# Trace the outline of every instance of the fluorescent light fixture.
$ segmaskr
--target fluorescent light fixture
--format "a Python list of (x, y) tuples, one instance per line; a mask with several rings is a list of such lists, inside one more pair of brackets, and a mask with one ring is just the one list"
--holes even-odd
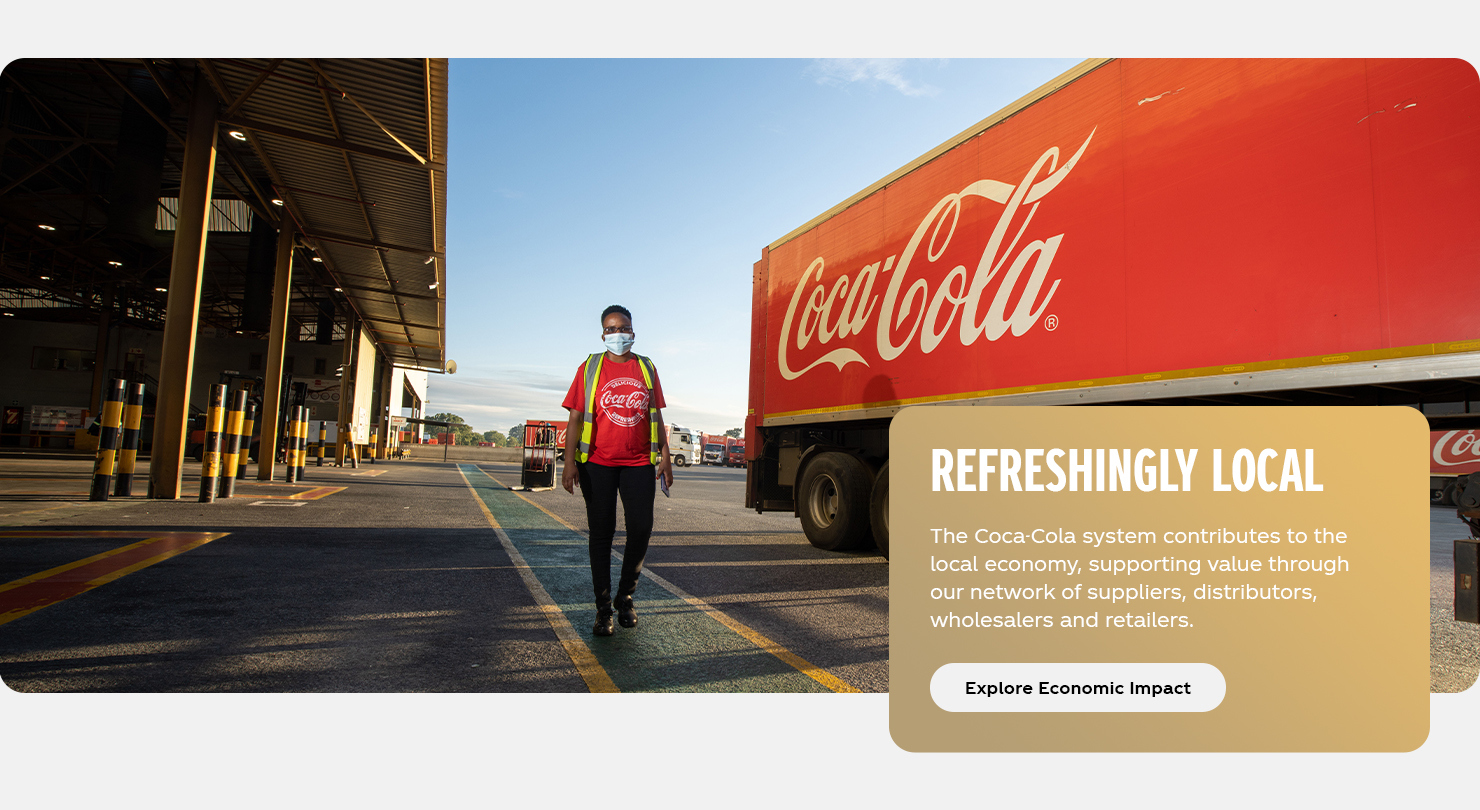
[(38, 227), (41, 229), (49, 231), (54, 231), (57, 229), (50, 225), (44, 224), (40, 224)]
[(167, 292), (167, 288), (165, 287), (157, 287), (156, 286), (155, 291), (162, 292)]
[(9, 317), (14, 317), (14, 314), (10, 312), (3, 312), (4, 316)]
[(240, 141), (246, 141), (247, 139), (246, 135), (240, 131), (233, 130), (229, 132), (230, 136)]
[(335, 287), (334, 290), (336, 292), (343, 292), (343, 288), (339, 287)]
[(312, 257), (312, 261), (322, 263), (322, 258), (315, 256), (316, 257)]
[(269, 202), (277, 206), (283, 206), (284, 204), (283, 200), (275, 198)]
[(435, 281), (430, 284), (429, 285), (429, 289), (435, 290), (439, 285), (439, 284), (440, 283)]
[(39, 279), (46, 281), (50, 281), (52, 277), (46, 275), (42, 275), (38, 277), (41, 278)]
[(123, 263), (119, 261), (109, 261), (108, 264), (114, 267), (122, 267)]
[(424, 266), (425, 264), (429, 264), (434, 261), (435, 261), (436, 256), (430, 256), (424, 261)]

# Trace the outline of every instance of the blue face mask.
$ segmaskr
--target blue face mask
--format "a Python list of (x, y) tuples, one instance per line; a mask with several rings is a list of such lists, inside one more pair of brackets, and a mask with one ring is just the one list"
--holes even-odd
[(626, 333), (615, 333), (604, 335), (604, 342), (607, 350), (617, 355), (625, 355), (630, 349), (634, 341), (634, 335)]

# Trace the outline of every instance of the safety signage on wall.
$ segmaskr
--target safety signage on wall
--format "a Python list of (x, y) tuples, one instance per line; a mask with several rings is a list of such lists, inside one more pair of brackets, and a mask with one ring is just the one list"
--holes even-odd
[(36, 431), (54, 431), (61, 432), (74, 430), (84, 427), (84, 409), (79, 407), (47, 406), (36, 405), (31, 407), (31, 430)]

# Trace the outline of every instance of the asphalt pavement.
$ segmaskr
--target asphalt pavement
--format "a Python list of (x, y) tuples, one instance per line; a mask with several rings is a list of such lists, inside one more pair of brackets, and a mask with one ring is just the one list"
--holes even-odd
[[(243, 481), (235, 498), (208, 503), (129, 498), (87, 503), (87, 465), (75, 459), (7, 458), (0, 469), (0, 593), (0, 678), (16, 691), (458, 691), (462, 692), (663, 691), (887, 691), (887, 563), (876, 554), (836, 555), (812, 549), (792, 518), (744, 511), (742, 470), (701, 468), (680, 469), (673, 499), (660, 499), (647, 576), (638, 592), (639, 625), (609, 638), (594, 638), (582, 499), (562, 491), (519, 493), (516, 465), (386, 461), (356, 469), (309, 466), (299, 486)], [(187, 475), (183, 491), (195, 493), (199, 478)]]
[[(639, 626), (595, 638), (582, 497), (559, 490), (521, 491), (517, 464), (389, 460), (352, 468), (309, 466), (297, 485), (243, 479), (234, 498), (214, 502), (146, 500), (144, 469), (132, 497), (89, 503), (90, 463), (68, 454), (19, 454), (0, 458), (0, 680), (16, 691), (495, 692), (886, 692), (888, 687), (888, 563), (875, 552), (831, 553), (810, 547), (792, 516), (744, 509), (742, 469), (681, 467), (670, 499), (658, 496), (654, 532), (638, 597)], [(1434, 692), (1462, 692), (1480, 669), (1480, 626), (1454, 622), (1452, 541), (1468, 533), (1449, 508), (1430, 510), (1431, 687)], [(625, 539), (620, 508), (614, 556), (620, 559)], [(184, 492), (197, 492), (199, 478), (187, 473)]]
[(1468, 528), (1457, 516), (1453, 507), (1430, 507), (1430, 552), (1431, 692), (1463, 692), (1475, 683), (1480, 667), (1480, 625), (1454, 621), (1454, 569), (1453, 540), (1470, 537)]

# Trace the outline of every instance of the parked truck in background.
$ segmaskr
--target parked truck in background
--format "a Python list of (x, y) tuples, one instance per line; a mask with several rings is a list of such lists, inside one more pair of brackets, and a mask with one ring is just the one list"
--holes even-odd
[(729, 443), (727, 448), (725, 466), (745, 467), (745, 443), (743, 439), (728, 437)]
[(670, 424), (669, 429), (669, 449), (672, 465), (678, 467), (701, 463), (701, 450), (697, 435), (692, 430), (676, 424)]
[(1459, 60), (1093, 60), (1085, 62), (767, 246), (754, 266), (747, 453), (747, 508), (795, 513), (811, 543), (830, 550), (888, 547), (889, 422), (898, 409), (915, 404), (1408, 405), (1422, 409), (1436, 432), (1480, 427), (1480, 325), (1472, 303), (1480, 298), (1480, 88), (1474, 68)]
[(728, 455), (728, 448), (730, 441), (730, 437), (720, 434), (710, 434), (704, 433), (702, 436), (703, 448), (702, 463), (706, 465), (725, 465)]

